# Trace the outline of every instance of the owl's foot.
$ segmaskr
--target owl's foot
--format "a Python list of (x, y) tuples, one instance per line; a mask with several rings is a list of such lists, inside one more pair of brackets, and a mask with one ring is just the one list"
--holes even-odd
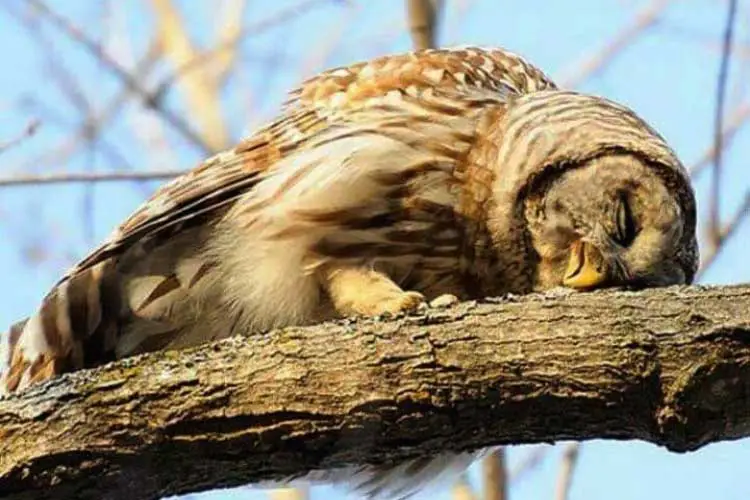
[(368, 316), (376, 316), (386, 314), (395, 315), (399, 313), (415, 310), (426, 301), (423, 295), (414, 291), (404, 291), (385, 274), (368, 268), (340, 268), (329, 271), (326, 278), (327, 288), (332, 302), (337, 312), (343, 316), (363, 315)]
[(425, 298), (421, 293), (412, 291), (404, 291), (398, 295), (379, 304), (377, 308), (379, 311), (374, 314), (378, 315), (388, 313), (388, 314), (395, 315), (402, 312), (407, 312), (416, 310), (425, 302)]

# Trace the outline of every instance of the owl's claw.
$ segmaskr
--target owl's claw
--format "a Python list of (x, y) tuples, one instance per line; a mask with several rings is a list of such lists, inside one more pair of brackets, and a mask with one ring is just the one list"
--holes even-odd
[(375, 315), (380, 315), (384, 314), (397, 315), (400, 313), (411, 312), (419, 309), (422, 304), (425, 304), (425, 297), (420, 293), (412, 291), (405, 291), (392, 298), (383, 301), (375, 306)]
[(332, 302), (337, 312), (343, 316), (363, 315), (364, 316), (395, 315), (416, 310), (426, 301), (421, 293), (414, 291), (404, 291), (386, 275), (378, 271), (366, 268), (344, 268), (329, 271), (326, 278), (327, 289)]

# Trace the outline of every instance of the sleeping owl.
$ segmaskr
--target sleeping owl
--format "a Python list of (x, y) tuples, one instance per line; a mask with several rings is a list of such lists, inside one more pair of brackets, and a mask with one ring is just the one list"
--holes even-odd
[[(459, 48), (394, 55), (328, 71), (309, 80), (292, 93), (277, 118), (228, 151), (218, 154), (160, 189), (95, 250), (70, 270), (48, 293), (35, 313), (11, 327), (0, 347), (1, 391), (14, 391), (64, 372), (147, 351), (189, 346), (238, 334), (247, 335), (283, 326), (308, 324), (343, 316), (407, 312), (444, 293), (466, 299), (543, 290), (561, 286), (584, 290), (612, 286), (659, 286), (692, 282), (698, 264), (695, 201), (686, 171), (664, 140), (631, 110), (602, 98), (558, 89), (548, 77), (518, 56), (500, 49)], [(450, 455), (387, 468), (362, 467), (346, 478), (364, 495), (403, 496), (430, 476), (466, 462), (466, 456)]]

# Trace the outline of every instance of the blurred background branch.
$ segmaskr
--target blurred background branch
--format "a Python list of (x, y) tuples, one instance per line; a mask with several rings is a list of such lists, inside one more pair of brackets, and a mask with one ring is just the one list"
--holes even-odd
[(0, 142), (0, 153), (1, 153), (19, 144), (23, 141), (33, 136), (37, 130), (40, 124), (40, 120), (31, 120), (17, 136)]
[(406, 0), (408, 25), (409, 32), (412, 40), (412, 44), (415, 50), (422, 50), (436, 47), (437, 43), (437, 32), (438, 24), (443, 5), (443, 0)]
[(555, 500), (569, 500), (572, 481), (578, 460), (580, 449), (580, 443), (576, 442), (572, 442), (564, 446), (559, 474), (556, 486)]
[(737, 0), (728, 0), (728, 12), (724, 32), (721, 58), (718, 73), (718, 78), (716, 96), (714, 127), (714, 163), (712, 171), (708, 226), (708, 233), (709, 251), (715, 252), (720, 245), (723, 238), (724, 232), (721, 226), (719, 200), (721, 193), (721, 181), (723, 152), (724, 128), (723, 124), (726, 93), (728, 79), (737, 6)]
[[(178, 81), (186, 96), (189, 114), (197, 123), (203, 140), (213, 153), (227, 148), (230, 143), (224, 120), (220, 110), (219, 87), (216, 75), (209, 72), (193, 72), (184, 73)], [(160, 36), (164, 54), (176, 70), (187, 65), (198, 57), (198, 52), (189, 37), (186, 26), (172, 0), (153, 0), (152, 4), (157, 24), (156, 29)], [(231, 62), (233, 50), (222, 51), (217, 60), (224, 64)], [(231, 40), (235, 37), (238, 31), (235, 25), (229, 24), (230, 29), (224, 32)], [(227, 41), (221, 36), (219, 42)]]

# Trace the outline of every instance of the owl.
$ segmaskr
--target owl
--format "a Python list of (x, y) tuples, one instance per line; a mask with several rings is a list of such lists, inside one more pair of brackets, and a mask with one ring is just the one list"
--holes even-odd
[[(641, 287), (691, 283), (697, 268), (695, 199), (686, 171), (664, 140), (631, 110), (603, 98), (558, 89), (544, 73), (513, 53), (501, 49), (455, 48), (388, 56), (321, 73), (293, 91), (277, 118), (228, 151), (218, 154), (160, 189), (115, 230), (108, 239), (61, 278), (30, 317), (12, 326), (0, 349), (1, 390), (14, 391), (64, 372), (147, 351), (181, 348), (238, 334), (247, 335), (289, 325), (310, 324), (342, 316), (394, 314), (414, 309), (445, 293), (464, 299), (538, 291), (560, 286), (581, 290), (615, 286)], [(363, 495), (403, 496), (433, 476), (467, 463), (471, 456), (448, 454), (391, 466), (360, 467), (343, 475)]]

